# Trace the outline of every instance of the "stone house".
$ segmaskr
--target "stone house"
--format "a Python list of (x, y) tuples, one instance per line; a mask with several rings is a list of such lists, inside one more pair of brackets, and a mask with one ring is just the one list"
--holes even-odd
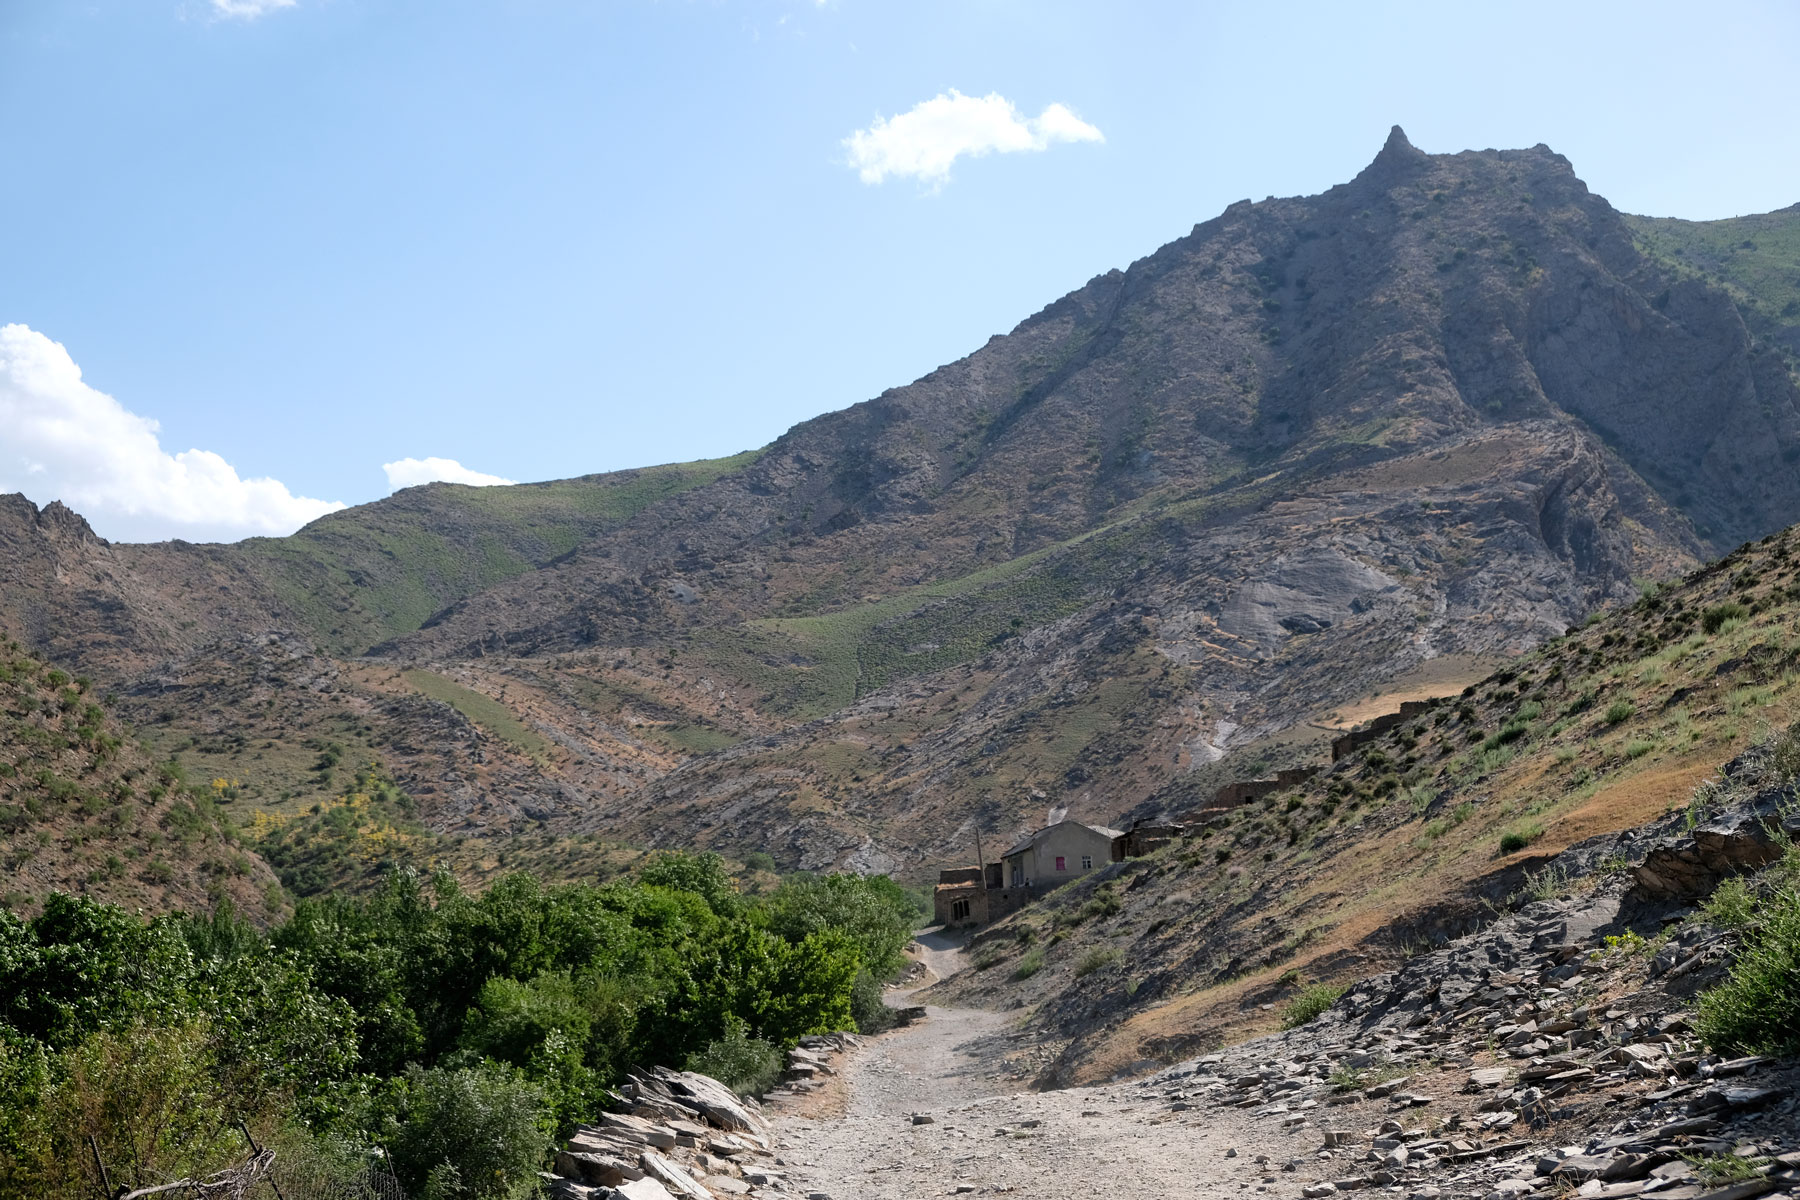
[(991, 863), (984, 867), (968, 867), (942, 870), (934, 894), (934, 908), (936, 923), (946, 928), (955, 928), (981, 925), (1000, 918), (1024, 906), (1033, 897), (1030, 888), (1004, 886), (1001, 863)]

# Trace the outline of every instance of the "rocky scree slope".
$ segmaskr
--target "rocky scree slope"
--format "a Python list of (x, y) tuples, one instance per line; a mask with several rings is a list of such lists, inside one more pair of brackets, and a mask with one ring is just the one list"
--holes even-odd
[[(1307, 783), (1230, 810), (1199, 814), (1176, 843), (1066, 887), (980, 933), (971, 949), (977, 967), (946, 986), (941, 1000), (1029, 1010), (1038, 1036), (1032, 1066), (1045, 1083), (1091, 1082), (1140, 1060), (1178, 1056), (1258, 1032), (1304, 980), (1348, 981), (1481, 924), (1540, 885), (1565, 848), (1676, 813), (1705, 814), (1718, 787), (1716, 765), (1766, 741), (1800, 713), (1800, 532), (1789, 530), (1748, 547), (1545, 645), (1347, 756)], [(1153, 800), (1136, 815), (1159, 821), (1172, 814)]]
[[(423, 667), (505, 707), (534, 736), (494, 739), (527, 820), (663, 843), (750, 837), (789, 865), (921, 865), (968, 843), (972, 820), (1001, 838), (1056, 807), (1103, 819), (1169, 790), (1190, 766), (1245, 748), (1433, 655), (1517, 652), (1654, 576), (1800, 517), (1800, 480), (1784, 463), (1800, 444), (1795, 382), (1772, 316), (1746, 313), (1730, 289), (1640, 250), (1632, 227), (1547, 148), (1425, 156), (1397, 131), (1362, 175), (1317, 197), (1238, 204), (1135, 265), (1097, 278), (966, 358), (865, 403), (803, 423), (754, 456), (519, 489), (429, 488), (328, 518), (293, 538), (227, 547), (105, 546), (64, 510), (0, 513), (8, 627), (121, 690), (245, 631), (297, 636), (326, 656), (371, 649), (400, 676)], [(426, 766), (419, 782), (455, 796), (470, 771)], [(426, 819), (445, 829), (465, 821), (474, 804), (428, 802)], [(166, 704), (172, 732), (197, 723), (187, 702)], [(379, 718), (372, 741), (411, 736)]]
[[(1762, 868), (1787, 877), (1800, 870), (1800, 810), (1790, 775), (1756, 753), (1730, 763), (1712, 807), (1695, 825), (1683, 814), (1576, 846), (1554, 861), (1557, 885), (1479, 931), (1412, 958), (1398, 970), (1357, 981), (1337, 1002), (1293, 1029), (1159, 1072), (1142, 1084), (1142, 1099), (1191, 1120), (1228, 1107), (1290, 1132), (1314, 1130), (1316, 1153), (1287, 1159), (1265, 1182), (1311, 1199), (1381, 1186), (1417, 1197), (1638, 1196), (1748, 1200), (1769, 1193), (1800, 1194), (1800, 1061), (1707, 1044), (1706, 995), (1727, 976), (1745, 935), (1718, 903), (1697, 909), (1722, 882)], [(1785, 878), (1789, 905), (1800, 877)]]

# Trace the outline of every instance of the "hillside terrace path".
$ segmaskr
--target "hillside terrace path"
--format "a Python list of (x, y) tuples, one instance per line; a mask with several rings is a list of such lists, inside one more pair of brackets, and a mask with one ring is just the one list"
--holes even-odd
[[(931, 1007), (923, 1021), (871, 1039), (841, 1062), (848, 1100), (841, 1117), (779, 1117), (775, 1133), (797, 1192), (844, 1200), (905, 1200), (961, 1194), (1071, 1200), (1076, 1197), (1224, 1197), (1299, 1194), (1296, 1176), (1279, 1174), (1278, 1163), (1318, 1150), (1317, 1132), (1290, 1135), (1256, 1125), (1235, 1110), (1199, 1109), (1172, 1115), (1159, 1087), (1153, 1095), (1135, 1082), (1049, 1092), (1010, 1092), (999, 1060), (1005, 1033), (1017, 1018), (994, 1011)], [(926, 933), (913, 952), (933, 976), (948, 976), (967, 965), (961, 948), (941, 934)], [(914, 989), (891, 994), (890, 1003), (905, 1005)], [(914, 1114), (930, 1118), (929, 1123), (913, 1124)]]

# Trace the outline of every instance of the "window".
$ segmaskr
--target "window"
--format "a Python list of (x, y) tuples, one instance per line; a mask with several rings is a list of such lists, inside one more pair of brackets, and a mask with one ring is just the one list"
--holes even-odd
[(969, 917), (971, 909), (970, 901), (966, 899), (960, 899), (953, 902), (952, 909), (952, 920), (964, 920)]
[(1093, 870), (1093, 861), (1091, 856), (1087, 855), (1082, 855), (1081, 865), (1083, 870)]
[(1055, 859), (1055, 870), (1059, 872), (1063, 872), (1067, 870), (1065, 857), (1058, 855)]

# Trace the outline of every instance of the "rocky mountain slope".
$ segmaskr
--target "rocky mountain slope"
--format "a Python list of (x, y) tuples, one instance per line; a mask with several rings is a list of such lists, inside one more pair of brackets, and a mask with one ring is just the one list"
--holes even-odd
[[(1363, 746), (1304, 783), (1231, 809), (1199, 814), (1172, 844), (1058, 891), (982, 933), (974, 946), (978, 970), (956, 981), (952, 996), (991, 1007), (1027, 1007), (1043, 1036), (1042, 1079), (1065, 1082), (1103, 1078), (1135, 1062), (1196, 1052), (1264, 1029), (1309, 980), (1344, 983), (1387, 970), (1532, 901), (1627, 880), (1659, 915), (1706, 897), (1721, 877), (1770, 858), (1765, 822), (1793, 823), (1796, 758), (1777, 735), (1799, 716), (1800, 531), (1788, 529), (1553, 641)], [(1160, 821), (1170, 814), (1148, 806), (1138, 815)]]
[(868, 402), (803, 423), (761, 451), (733, 459), (514, 488), (425, 487), (324, 519), (293, 537), (218, 547), (105, 545), (67, 510), (11, 500), (0, 514), (0, 627), (113, 687), (147, 736), (207, 770), (238, 765), (271, 811), (297, 811), (332, 794), (309, 766), (321, 742), (376, 759), (415, 796), (434, 829), (498, 835), (533, 826), (639, 842), (763, 848), (784, 864), (923, 871), (982, 832), (1002, 839), (1057, 807), (1098, 820), (1190, 797), (1209, 763), (1304, 754), (1294, 732), (1424, 664), (1517, 654), (1656, 578), (1800, 518), (1800, 405), (1784, 308), (1773, 285), (1685, 249), (1699, 234), (1619, 215), (1548, 148), (1427, 156), (1396, 131), (1364, 173), (1320, 196), (1238, 204), (1127, 269), (1102, 275), (961, 360)]

